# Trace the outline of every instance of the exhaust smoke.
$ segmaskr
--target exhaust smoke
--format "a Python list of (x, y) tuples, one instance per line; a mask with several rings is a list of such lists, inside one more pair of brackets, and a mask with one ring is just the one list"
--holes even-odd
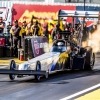
[(96, 53), (100, 51), (100, 25), (98, 25), (97, 27), (97, 31), (96, 29), (92, 34), (90, 32), (89, 36), (89, 40), (85, 43), (81, 43), (83, 44), (83, 46), (87, 45), (92, 47), (93, 48), (93, 52), (95, 52)]

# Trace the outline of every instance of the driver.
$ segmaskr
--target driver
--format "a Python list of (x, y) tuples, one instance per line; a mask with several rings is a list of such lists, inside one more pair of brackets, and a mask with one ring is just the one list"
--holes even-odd
[(53, 40), (56, 39), (57, 39), (61, 38), (59, 34), (60, 31), (61, 33), (60, 24), (57, 23), (56, 26), (52, 31), (51, 35)]

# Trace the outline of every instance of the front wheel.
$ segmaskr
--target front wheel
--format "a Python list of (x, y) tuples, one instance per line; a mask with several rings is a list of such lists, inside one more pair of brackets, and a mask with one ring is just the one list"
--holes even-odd
[[(16, 68), (16, 64), (14, 60), (11, 60), (9, 64), (10, 70), (15, 70)], [(13, 74), (9, 74), (9, 78), (12, 80), (16, 79), (15, 78), (15, 75)]]
[[(41, 65), (40, 61), (37, 61), (36, 64), (36, 71), (41, 71)], [(38, 81), (40, 80), (41, 76), (39, 75), (35, 75), (35, 80)]]

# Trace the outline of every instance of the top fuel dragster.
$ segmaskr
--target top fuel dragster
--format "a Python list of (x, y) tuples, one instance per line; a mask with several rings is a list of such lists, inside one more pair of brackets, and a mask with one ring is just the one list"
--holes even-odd
[[(95, 55), (91, 47), (89, 46), (84, 47), (84, 49), (81, 45), (80, 46), (81, 42), (78, 36), (79, 36), (81, 31), (78, 31), (76, 28), (76, 34), (74, 35), (73, 36), (71, 32), (63, 31), (64, 32), (59, 32), (60, 35), (62, 35), (63, 39), (55, 39), (54, 41), (51, 49), (50, 52), (43, 54), (35, 58), (31, 59), (30, 60), (25, 62), (18, 65), (17, 66), (14, 60), (11, 60), (10, 65), (9, 63), (10, 69), (11, 70), (4, 69), (0, 69), (0, 74), (9, 74), (10, 79), (13, 80), (15, 79), (15, 75), (23, 77), (21, 76), (26, 75), (34, 75), (36, 80), (40, 80), (41, 76), (46, 76), (46, 78), (48, 78), (48, 74), (52, 74), (50, 73), (58, 71), (60, 70), (71, 69), (79, 69), (88, 70), (92, 70), (95, 62)], [(63, 10), (59, 10), (58, 17), (58, 23), (60, 19), (60, 18), (67, 17), (73, 17), (71, 18), (81, 17), (88, 18), (93, 17), (98, 18), (98, 14), (99, 12), (75, 11)], [(73, 24), (73, 28), (74, 26), (76, 24)], [(74, 20), (73, 21), (74, 23)]]

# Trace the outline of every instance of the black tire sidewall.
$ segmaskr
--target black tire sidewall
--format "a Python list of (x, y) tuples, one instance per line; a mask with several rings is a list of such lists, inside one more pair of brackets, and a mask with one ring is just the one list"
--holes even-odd
[[(39, 72), (41, 69), (41, 65), (40, 61), (37, 61), (36, 64), (36, 71), (38, 71), (38, 65), (40, 65), (40, 69)], [(39, 78), (38, 80), (38, 75), (35, 75), (35, 80), (38, 81), (41, 79)]]
[[(16, 66), (16, 64), (14, 60), (11, 60), (9, 64), (10, 70), (12, 70), (12, 63), (15, 64), (15, 68)], [(9, 78), (12, 80), (13, 80), (15, 79), (16, 78), (11, 75), (13, 74), (9, 74)]]
[[(87, 47), (86, 55), (85, 59), (85, 63), (84, 68), (86, 70), (92, 70), (95, 62), (95, 54), (93, 52), (91, 47)], [(91, 59), (92, 55), (94, 58), (93, 57), (94, 60), (92, 66), (91, 63)]]

